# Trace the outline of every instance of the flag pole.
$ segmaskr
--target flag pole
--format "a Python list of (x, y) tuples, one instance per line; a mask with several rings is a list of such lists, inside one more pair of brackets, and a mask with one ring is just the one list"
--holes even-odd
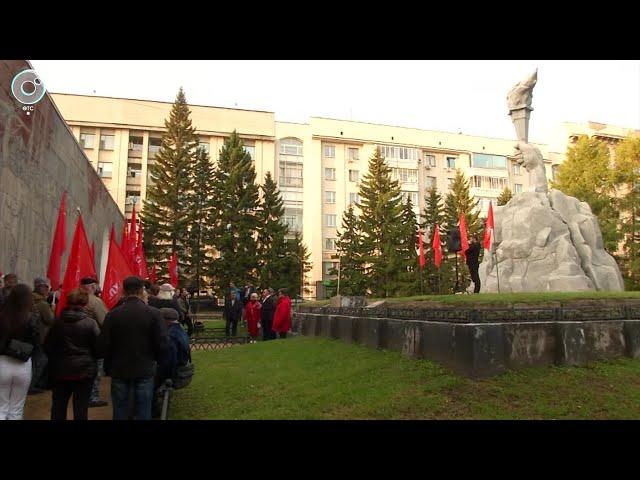
[[(499, 272), (497, 256), (497, 254), (494, 250), (493, 255), (495, 260), (496, 268), (496, 273), (497, 283), (498, 293), (502, 293), (500, 291)], [(493, 245), (492, 248), (493, 250)]]

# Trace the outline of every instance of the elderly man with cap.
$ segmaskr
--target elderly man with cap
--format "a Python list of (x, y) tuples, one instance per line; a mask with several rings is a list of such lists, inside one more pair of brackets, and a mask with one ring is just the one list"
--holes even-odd
[(175, 289), (171, 284), (165, 283), (159, 287), (159, 291), (157, 296), (150, 296), (148, 301), (149, 305), (158, 309), (167, 308), (175, 309), (178, 315), (178, 321), (183, 324), (184, 320), (184, 315), (176, 298), (174, 298)]
[(46, 383), (45, 378), (46, 368), (48, 361), (47, 356), (42, 347), (49, 330), (53, 326), (55, 317), (52, 309), (47, 300), (49, 294), (50, 286), (49, 279), (39, 277), (34, 279), (33, 304), (33, 310), (37, 315), (38, 318), (39, 340), (32, 357), (32, 378), (29, 393), (33, 394), (42, 392)]
[[(85, 309), (89, 317), (93, 318), (97, 323), (101, 329), (108, 310), (101, 299), (95, 294), (99, 287), (97, 279), (93, 277), (86, 277), (81, 280), (80, 288), (88, 293), (89, 301)], [(97, 360), (97, 373), (94, 380), (89, 406), (92, 407), (100, 407), (108, 405), (108, 402), (100, 399), (100, 385), (101, 377), (104, 373), (103, 368), (104, 359), (101, 358)]]

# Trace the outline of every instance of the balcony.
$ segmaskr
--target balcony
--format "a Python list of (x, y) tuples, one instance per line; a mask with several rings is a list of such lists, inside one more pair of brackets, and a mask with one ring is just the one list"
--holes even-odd
[(135, 175), (128, 175), (127, 178), (126, 185), (129, 186), (140, 186), (141, 184), (141, 172), (137, 172), (137, 174)]
[(292, 177), (280, 176), (279, 179), (279, 186), (288, 187), (303, 187), (303, 179), (300, 177)]

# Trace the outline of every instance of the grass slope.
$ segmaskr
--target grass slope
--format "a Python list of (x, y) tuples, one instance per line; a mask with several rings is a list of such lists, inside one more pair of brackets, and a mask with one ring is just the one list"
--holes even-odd
[(295, 338), (232, 347), (222, 351), (193, 353), (197, 372), (190, 386), (176, 392), (172, 405), (171, 418), (177, 419), (640, 419), (640, 361), (628, 359), (600, 363), (584, 368), (555, 367), (533, 368), (480, 380), (473, 380), (453, 375), (433, 362), (403, 358), (398, 352), (373, 350), (362, 346), (345, 344), (339, 341), (307, 337)]

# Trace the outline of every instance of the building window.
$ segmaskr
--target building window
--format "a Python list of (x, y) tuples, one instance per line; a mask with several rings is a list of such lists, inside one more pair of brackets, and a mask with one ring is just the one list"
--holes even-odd
[(507, 169), (507, 161), (506, 157), (502, 156), (492, 155), (486, 154), (474, 153), (472, 156), (472, 166), (478, 168)]
[(209, 154), (210, 150), (210, 143), (207, 141), (200, 141), (198, 145), (198, 147), (202, 149), (208, 154)]
[(338, 262), (323, 262), (323, 271), (324, 275), (332, 275), (334, 270), (338, 270)]
[(323, 151), (324, 157), (330, 158), (334, 158), (335, 156), (335, 146), (333, 145), (324, 145)]
[(471, 177), (471, 186), (477, 188), (487, 189), (494, 190), (502, 190), (509, 185), (506, 177), (475, 176)]
[(358, 193), (354, 192), (350, 192), (349, 195), (349, 204), (355, 206), (355, 204), (360, 203), (360, 198)]
[(162, 139), (157, 137), (149, 137), (148, 156), (149, 160), (150, 159), (154, 158), (156, 154), (157, 154), (161, 147), (162, 141)]
[(97, 171), (100, 177), (103, 178), (112, 178), (113, 166), (113, 164), (109, 162), (98, 162), (98, 166)]
[(521, 165), (517, 163), (514, 163), (513, 167), (513, 171), (514, 175), (520, 175), (521, 173)]
[(133, 205), (134, 204), (139, 205), (140, 199), (140, 192), (138, 191), (126, 191), (126, 195), (125, 204), (129, 204)]
[(328, 227), (336, 227), (336, 215), (334, 214), (325, 214), (325, 226)]
[(523, 189), (523, 185), (521, 184), (516, 184), (518, 183), (514, 184), (514, 192), (515, 194), (522, 193)]
[(349, 181), (352, 182), (358, 182), (359, 180), (359, 170), (349, 170)]
[(280, 173), (279, 184), (282, 186), (299, 187), (303, 187), (303, 169), (301, 164), (293, 163), (280, 163)]
[(348, 148), (348, 160), (353, 161), (357, 161), (359, 158), (358, 148)]
[(128, 165), (127, 172), (127, 176), (133, 178), (140, 178), (142, 170), (142, 165), (140, 164), (129, 163)]
[(336, 250), (336, 239), (334, 238), (326, 238), (325, 241), (325, 250)]
[(142, 152), (143, 146), (143, 137), (141, 136), (130, 136), (129, 139), (129, 150), (138, 151)]
[(406, 205), (407, 199), (408, 198), (410, 198), (411, 202), (414, 207), (418, 205), (419, 200), (418, 199), (418, 192), (412, 192), (402, 191), (401, 193), (402, 199), (402, 203)]
[(418, 160), (418, 149), (410, 148), (406, 147), (388, 146), (379, 146), (382, 156), (385, 158), (390, 158), (408, 160)]
[(95, 136), (95, 134), (87, 133), (80, 133), (80, 142), (79, 142), (81, 147), (86, 149), (90, 149), (94, 148)]
[(249, 154), (252, 160), (255, 160), (255, 145), (253, 142), (249, 143), (248, 144), (245, 140), (243, 143), (243, 147), (245, 151)]
[(302, 202), (303, 200), (303, 196), (302, 192), (292, 191), (283, 191), (282, 193), (281, 191), (283, 201), (288, 202)]
[(425, 187), (427, 190), (431, 189), (436, 188), (437, 184), (437, 179), (436, 177), (428, 176), (429, 177), (425, 177)]
[(392, 169), (392, 175), (394, 180), (398, 180), (403, 183), (417, 183), (417, 169), (412, 169), (400, 168), (398, 169)]
[(325, 203), (332, 204), (334, 204), (336, 201), (336, 192), (334, 191), (325, 191)]
[(336, 178), (336, 169), (334, 168), (325, 168), (325, 180), (335, 180)]
[(427, 154), (425, 156), (425, 165), (428, 167), (436, 167), (436, 159), (435, 155)]
[(101, 134), (100, 139), (100, 149), (103, 150), (114, 150), (115, 138), (115, 136), (111, 134)]
[(284, 223), (288, 226), (290, 232), (295, 232), (302, 233), (302, 216), (303, 212), (302, 209), (285, 208), (283, 219)]
[(280, 154), (284, 155), (303, 156), (303, 144), (300, 140), (293, 138), (288, 138), (280, 140)]
[(446, 162), (447, 168), (451, 169), (455, 169), (456, 167), (456, 157), (446, 157)]

